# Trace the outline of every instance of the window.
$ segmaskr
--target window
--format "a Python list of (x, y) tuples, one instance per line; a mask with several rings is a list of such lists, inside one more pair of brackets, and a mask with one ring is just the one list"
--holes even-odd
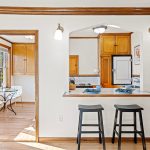
[(0, 47), (0, 87), (4, 86), (5, 88), (7, 85), (7, 78), (8, 74), (7, 76), (8, 64), (8, 54), (7, 49), (5, 49)]

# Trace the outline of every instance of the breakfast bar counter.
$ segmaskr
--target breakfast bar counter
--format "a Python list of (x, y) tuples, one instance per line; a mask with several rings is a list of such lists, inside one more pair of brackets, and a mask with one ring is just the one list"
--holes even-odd
[(131, 93), (116, 92), (116, 89), (118, 88), (101, 88), (101, 92), (97, 93), (95, 93), (85, 92), (85, 88), (76, 88), (75, 90), (71, 90), (67, 92), (66, 91), (63, 95), (63, 97), (150, 97), (150, 91), (140, 91), (140, 89), (136, 88), (132, 90), (134, 91), (130, 94)]

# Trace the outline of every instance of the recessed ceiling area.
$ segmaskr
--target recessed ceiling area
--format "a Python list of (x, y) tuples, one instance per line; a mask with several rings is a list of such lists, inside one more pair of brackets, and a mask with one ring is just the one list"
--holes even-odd
[(1, 37), (13, 43), (35, 43), (35, 39), (34, 35), (0, 35), (0, 37)]
[[(96, 25), (98, 26), (93, 26), (82, 29), (77, 30), (70, 33), (70, 37), (96, 37), (100, 34), (95, 33), (93, 30), (93, 28), (100, 26), (101, 25)], [(132, 31), (125, 30), (121, 28), (107, 27), (106, 31), (103, 33), (128, 33)]]

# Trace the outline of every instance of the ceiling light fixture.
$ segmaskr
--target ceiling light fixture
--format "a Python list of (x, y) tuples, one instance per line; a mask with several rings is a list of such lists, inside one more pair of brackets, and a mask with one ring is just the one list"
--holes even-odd
[(93, 28), (93, 31), (98, 34), (100, 34), (104, 33), (107, 28), (107, 26), (102, 26), (104, 25), (97, 27)]
[(59, 24), (58, 23), (58, 27), (55, 32), (54, 37), (55, 40), (62, 40), (62, 36), (63, 38), (62, 34), (64, 30), (64, 28)]

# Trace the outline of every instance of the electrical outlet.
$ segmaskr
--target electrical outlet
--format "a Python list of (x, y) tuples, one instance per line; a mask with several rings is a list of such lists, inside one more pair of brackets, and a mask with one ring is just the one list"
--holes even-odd
[(62, 122), (63, 122), (63, 115), (59, 115), (59, 121)]

